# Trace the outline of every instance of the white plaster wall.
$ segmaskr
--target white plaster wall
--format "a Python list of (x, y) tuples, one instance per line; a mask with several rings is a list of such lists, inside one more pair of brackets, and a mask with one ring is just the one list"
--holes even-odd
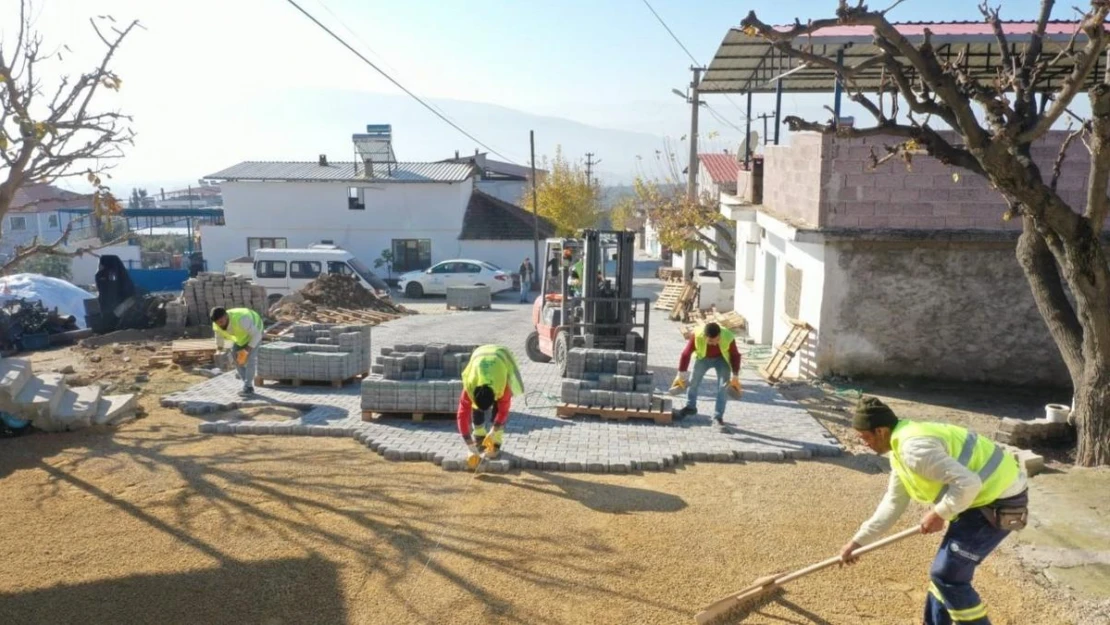
[[(459, 241), (460, 247), (458, 258), (468, 258), (488, 262), (500, 267), (507, 273), (515, 273), (525, 257), (531, 258), (534, 266), (536, 265), (533, 248), (533, 241), (529, 239), (516, 241), (490, 240), (475, 240)], [(540, 253), (543, 254), (544, 242), (540, 240)]]
[(502, 200), (519, 206), (523, 205), (522, 199), (525, 193), (530, 191), (530, 184), (526, 181), (478, 181), (476, 185), (478, 189), (490, 195)]
[(209, 267), (223, 267), (227, 261), (245, 255), (248, 237), (285, 237), (289, 247), (304, 247), (326, 239), (351, 252), (371, 268), (383, 249), (390, 249), (393, 239), (430, 239), (432, 243), (432, 262), (454, 258), (460, 254), (459, 234), (473, 182), (469, 180), (461, 183), (423, 184), (363, 183), (366, 210), (348, 210), (348, 183), (227, 182), (222, 185), (224, 200), (225, 226), (205, 225), (201, 231), (202, 248)]

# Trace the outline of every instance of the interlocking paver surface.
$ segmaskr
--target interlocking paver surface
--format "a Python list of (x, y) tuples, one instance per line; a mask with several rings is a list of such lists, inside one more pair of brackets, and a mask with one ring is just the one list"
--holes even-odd
[[(714, 426), (708, 416), (713, 408), (714, 374), (708, 374), (698, 400), (700, 414), (666, 426), (647, 421), (612, 422), (593, 417), (568, 420), (555, 417), (561, 381), (553, 365), (529, 362), (522, 347), (530, 329), (530, 308), (505, 295), (495, 301), (493, 310), (439, 315), (414, 315), (373, 328), (372, 349), (376, 356), (381, 347), (397, 343), (442, 341), (503, 344), (513, 351), (522, 367), (526, 395), (514, 398), (501, 459), (484, 463), (483, 471), (506, 471), (512, 468), (540, 468), (545, 470), (626, 473), (631, 471), (662, 470), (688, 461), (715, 462), (797, 459), (841, 454), (839, 443), (797, 403), (787, 400), (750, 370), (743, 371), (744, 400), (728, 402), (723, 431)], [(232, 372), (163, 398), (163, 405), (176, 406), (189, 414), (213, 413), (243, 407), (273, 405), (301, 407), (302, 417), (288, 421), (218, 421), (202, 423), (199, 431), (217, 434), (254, 434), (352, 437), (392, 461), (431, 461), (449, 470), (462, 470), (467, 453), (452, 419), (417, 423), (401, 418), (362, 422), (359, 387), (356, 383), (342, 389), (306, 387), (261, 387), (256, 398), (246, 402), (235, 395), (241, 385)], [(648, 360), (657, 388), (665, 391), (673, 377), (684, 342), (675, 324), (662, 313), (653, 311)]]

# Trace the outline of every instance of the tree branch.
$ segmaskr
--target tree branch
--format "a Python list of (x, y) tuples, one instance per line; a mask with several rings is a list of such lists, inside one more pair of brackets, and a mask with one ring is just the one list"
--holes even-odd
[(1090, 221), (1091, 228), (1096, 232), (1101, 231), (1107, 215), (1107, 188), (1110, 181), (1110, 85), (1101, 82), (1091, 90), (1089, 94), (1092, 110), (1090, 148), (1091, 155), (1088, 182), (1087, 205), (1085, 215)]
[(1081, 136), (1089, 127), (1085, 124), (1077, 130), (1072, 132), (1066, 137), (1059, 150), (1056, 158), (1053, 164), (1050, 188), (1056, 192), (1058, 180), (1062, 172), (1062, 166), (1067, 154), (1068, 149), (1075, 139)]

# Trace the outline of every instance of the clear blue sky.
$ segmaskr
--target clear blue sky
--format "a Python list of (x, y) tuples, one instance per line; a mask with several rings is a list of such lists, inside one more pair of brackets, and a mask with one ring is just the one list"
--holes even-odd
[[(299, 107), (302, 98), (340, 90), (348, 92), (400, 93), (300, 14), (285, 0), (39, 0), (37, 24), (49, 44), (67, 43), (73, 51), (64, 61), (71, 70), (98, 57), (98, 45), (84, 17), (109, 13), (118, 20), (139, 19), (145, 26), (121, 50), (117, 67), (125, 82), (121, 95), (111, 103), (134, 115), (140, 142), (118, 172), (124, 181), (191, 180), (244, 158), (307, 158), (322, 150), (295, 137), (311, 136), (314, 129), (331, 133), (328, 107)], [(640, 0), (485, 0), (477, 3), (454, 0), (297, 0), (307, 9), (417, 93), (432, 98), (492, 103), (538, 115), (558, 117), (602, 127), (673, 137), (685, 133), (688, 108), (669, 91), (688, 84), (690, 61)], [(832, 15), (836, 0), (744, 3), (733, 0), (651, 0), (652, 5), (699, 60), (707, 63), (727, 31), (753, 7), (763, 20), (778, 23)], [(980, 19), (974, 0), (906, 0), (891, 14), (898, 21)], [(432, 158), (430, 136), (445, 135), (464, 149), (473, 144), (427, 113), (395, 131), (406, 140), (397, 149), (411, 158)], [(783, 112), (820, 115), (825, 98), (786, 96)], [(1039, 0), (1006, 0), (1003, 14), (1006, 19), (1033, 19)], [(741, 127), (741, 111), (719, 96), (710, 96), (714, 109)], [(493, 135), (498, 119), (471, 121), (479, 140)], [(4, 0), (0, 22), (10, 29), (13, 0)], [(387, 123), (383, 111), (366, 110), (365, 121)], [(338, 152), (348, 138), (328, 136), (327, 147)], [(709, 119), (706, 127), (715, 129), (738, 136), (726, 126)], [(759, 98), (754, 110), (771, 111), (772, 102)], [(1071, 7), (1059, 6), (1056, 17), (1070, 17)], [(525, 151), (514, 145), (510, 155), (519, 160)], [(440, 104), (450, 116), (452, 103)], [(554, 139), (540, 150), (549, 153)]]

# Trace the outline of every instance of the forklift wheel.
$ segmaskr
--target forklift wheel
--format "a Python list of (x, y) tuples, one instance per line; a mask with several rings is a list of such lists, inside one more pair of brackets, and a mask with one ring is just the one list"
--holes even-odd
[(553, 350), (554, 361), (557, 367), (560, 377), (565, 377), (567, 364), (567, 357), (569, 349), (569, 338), (567, 332), (559, 332), (555, 338)]
[(538, 332), (533, 331), (526, 339), (525, 346), (525, 350), (528, 357), (531, 361), (541, 363), (547, 363), (551, 361), (551, 357), (545, 354), (540, 350), (539, 343), (539, 337)]

